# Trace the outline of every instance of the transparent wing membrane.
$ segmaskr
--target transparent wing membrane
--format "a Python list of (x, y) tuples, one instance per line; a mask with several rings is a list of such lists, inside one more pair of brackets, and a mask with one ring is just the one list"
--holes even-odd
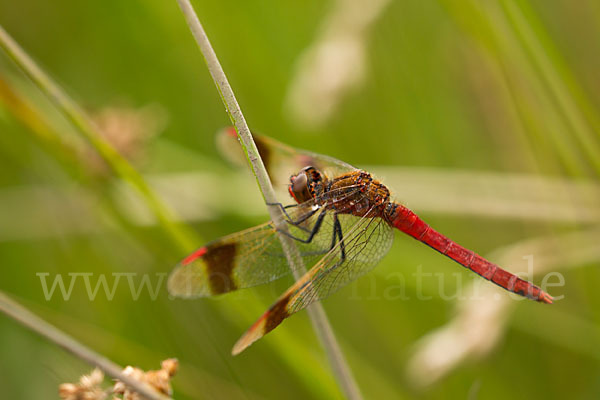
[[(282, 277), (291, 272), (273, 224), (269, 222), (216, 240), (197, 250), (177, 265), (168, 280), (168, 289), (172, 295), (184, 297), (202, 297), (225, 293), (235, 290), (264, 284)], [(285, 209), (289, 221), (287, 225), (290, 235), (298, 240), (295, 241), (305, 266), (309, 268), (314, 265), (334, 247), (340, 238), (335, 236), (335, 217), (333, 213), (319, 206), (319, 198)], [(347, 215), (339, 218), (341, 231), (351, 230), (360, 218)], [(314, 234), (310, 242), (305, 243), (312, 233)], [(318, 224), (318, 233), (314, 227)]]
[[(314, 266), (303, 278), (290, 289), (289, 303), (286, 308), (289, 315), (303, 309), (313, 302), (323, 299), (374, 268), (391, 247), (394, 238), (392, 228), (380, 218), (362, 218), (357, 225), (349, 221), (357, 218), (347, 215), (339, 215), (342, 226), (352, 226), (344, 236), (343, 240)], [(344, 248), (345, 255), (343, 258), (341, 248)]]
[[(266, 136), (254, 135), (254, 139), (262, 159), (273, 182), (277, 186), (288, 184), (290, 176), (307, 166), (313, 166), (331, 177), (357, 169), (351, 165), (331, 157), (304, 150), (296, 149), (271, 138)], [(234, 128), (228, 128), (219, 132), (217, 139), (220, 150), (226, 158), (237, 164), (244, 165), (247, 163), (246, 158), (240, 148)]]
[(290, 288), (265, 312), (239, 340), (233, 348), (233, 354), (237, 354), (275, 328), (287, 317), (328, 296), (374, 268), (382, 258), (389, 250), (393, 242), (393, 232), (391, 226), (380, 218), (363, 217), (356, 222), (357, 218), (349, 215), (340, 215), (340, 222), (346, 231), (343, 237), (318, 263)]

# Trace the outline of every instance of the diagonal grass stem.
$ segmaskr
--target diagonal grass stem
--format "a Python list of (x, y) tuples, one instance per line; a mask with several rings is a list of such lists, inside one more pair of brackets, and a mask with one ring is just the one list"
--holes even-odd
[[(242, 145), (258, 183), (261, 192), (266, 203), (273, 204), (277, 202), (272, 185), (242, 112), (231, 87), (205, 32), (189, 0), (177, 0), (194, 37), (204, 57), (209, 70), (224, 103), (230, 118), (235, 127)], [(320, 304), (313, 304), (307, 309), (314, 329), (326, 352), (335, 376), (341, 389), (348, 399), (361, 399), (361, 393), (352, 375), (350, 369), (336, 340), (323, 308)], [(296, 247), (292, 240), (284, 234), (279, 233), (284, 251), (296, 279), (299, 279), (305, 270)], [(276, 206), (269, 206), (269, 213), (272, 220), (279, 232), (287, 230), (281, 209)]]

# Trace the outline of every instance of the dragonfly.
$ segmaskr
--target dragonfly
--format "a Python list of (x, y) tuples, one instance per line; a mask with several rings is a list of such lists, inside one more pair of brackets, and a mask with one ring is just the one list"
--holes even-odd
[[(293, 202), (287, 206), (279, 205), (284, 212), (287, 229), (281, 231), (294, 240), (303, 264), (311, 268), (276, 300), (242, 336), (233, 347), (232, 354), (238, 354), (276, 327), (293, 314), (326, 297), (373, 269), (391, 248), (396, 228), (491, 282), (509, 291), (542, 303), (552, 303), (552, 297), (533, 284), (507, 271), (435, 230), (407, 207), (393, 200), (388, 188), (369, 173), (331, 157), (293, 148), (268, 137), (256, 136), (256, 143), (267, 170), (276, 182), (284, 176), (286, 170), (296, 171), (287, 177), (287, 190)], [(214, 240), (190, 254), (175, 267), (168, 280), (168, 289), (172, 295), (189, 298), (212, 296), (267, 283), (289, 274), (291, 270), (273, 222), (267, 222), (258, 226)], [(229, 138), (235, 137), (235, 131), (230, 130), (222, 137)], [(229, 147), (238, 145), (230, 142)]]

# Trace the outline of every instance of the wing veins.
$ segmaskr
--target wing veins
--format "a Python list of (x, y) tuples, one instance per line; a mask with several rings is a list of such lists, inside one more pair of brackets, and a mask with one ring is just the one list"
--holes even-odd
[[(350, 261), (355, 260), (358, 255), (368, 246), (369, 242), (367, 239), (360, 248), (352, 243), (359, 240), (362, 234), (366, 231), (376, 218), (378, 219), (378, 226), (384, 221), (380, 218), (376, 217), (363, 217), (351, 226), (350, 233), (344, 236), (344, 240), (340, 241), (298, 282), (303, 282), (296, 289), (294, 284), (282, 297), (291, 294), (289, 304), (292, 308), (288, 310), (290, 314), (299, 311), (314, 301), (314, 297), (319, 295), (318, 288), (307, 293), (307, 291), (311, 290), (315, 282), (320, 282), (338, 268), (346, 266), (349, 268), (353, 265)], [(329, 263), (334, 262), (340, 247), (341, 241), (345, 241), (347, 249), (350, 248), (346, 257), (349, 261), (345, 261), (340, 264), (338, 259), (331, 267)], [(334, 278), (333, 285), (328, 285), (334, 289), (329, 291), (328, 295), (340, 288), (335, 288), (335, 283), (340, 276), (338, 273)], [(348, 268), (340, 270), (350, 272)], [(374, 209), (374, 205), (367, 214), (367, 215)], [(307, 297), (310, 301), (304, 301)]]

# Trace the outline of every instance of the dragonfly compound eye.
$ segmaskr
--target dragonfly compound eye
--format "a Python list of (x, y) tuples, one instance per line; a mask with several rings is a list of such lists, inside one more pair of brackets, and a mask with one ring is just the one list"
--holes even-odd
[(313, 197), (309, 189), (308, 177), (305, 171), (301, 171), (298, 175), (292, 176), (290, 179), (289, 193), (298, 203), (302, 203), (309, 200)]

